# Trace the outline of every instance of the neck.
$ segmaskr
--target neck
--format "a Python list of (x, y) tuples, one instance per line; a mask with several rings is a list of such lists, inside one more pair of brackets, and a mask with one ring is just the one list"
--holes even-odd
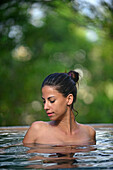
[(75, 129), (76, 127), (77, 129), (77, 123), (75, 121), (75, 117), (73, 111), (69, 108), (65, 115), (66, 116), (62, 116), (64, 117), (60, 119), (62, 120), (58, 120), (54, 122), (56, 126), (60, 128), (65, 134), (67, 134), (71, 135), (72, 133)]

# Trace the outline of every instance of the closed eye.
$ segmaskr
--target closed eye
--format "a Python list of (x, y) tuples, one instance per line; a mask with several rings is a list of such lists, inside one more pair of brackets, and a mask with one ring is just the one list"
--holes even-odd
[(45, 103), (45, 100), (42, 96), (43, 103)]
[(56, 101), (54, 100), (52, 101), (50, 101), (50, 103), (54, 103)]
[(45, 100), (43, 100), (44, 105), (45, 104)]
[[(50, 97), (48, 97), (48, 99), (50, 103), (54, 103), (56, 99), (51, 99), (54, 97), (52, 96)], [(43, 103), (44, 103), (45, 105), (46, 101), (42, 96)]]

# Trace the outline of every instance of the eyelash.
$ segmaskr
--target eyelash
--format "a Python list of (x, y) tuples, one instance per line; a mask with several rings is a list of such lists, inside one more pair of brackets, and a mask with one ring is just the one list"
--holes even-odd
[(50, 103), (54, 103), (56, 101), (54, 100), (52, 101), (50, 101)]
[(45, 103), (44, 99), (43, 101), (43, 105)]
[[(50, 103), (54, 103), (56, 101), (54, 100), (52, 101), (50, 101)], [(45, 104), (45, 100), (43, 100), (44, 105)]]

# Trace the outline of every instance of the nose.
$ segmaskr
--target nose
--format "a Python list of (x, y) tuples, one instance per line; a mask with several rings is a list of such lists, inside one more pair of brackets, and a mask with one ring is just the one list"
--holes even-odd
[(48, 102), (45, 102), (44, 105), (44, 110), (48, 110), (49, 108)]

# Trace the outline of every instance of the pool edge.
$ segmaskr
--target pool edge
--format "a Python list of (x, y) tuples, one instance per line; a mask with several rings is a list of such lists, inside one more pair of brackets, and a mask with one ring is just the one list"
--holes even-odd
[[(1, 125), (0, 130), (26, 130), (30, 127), (28, 126), (6, 126), (8, 127), (3, 126), (3, 128)], [(99, 127), (104, 128), (102, 127), (107, 128), (113, 128), (113, 124), (111, 123), (104, 123), (106, 124), (102, 123), (103, 124), (100, 123), (96, 124), (86, 124), (89, 125), (95, 128), (101, 128)]]

